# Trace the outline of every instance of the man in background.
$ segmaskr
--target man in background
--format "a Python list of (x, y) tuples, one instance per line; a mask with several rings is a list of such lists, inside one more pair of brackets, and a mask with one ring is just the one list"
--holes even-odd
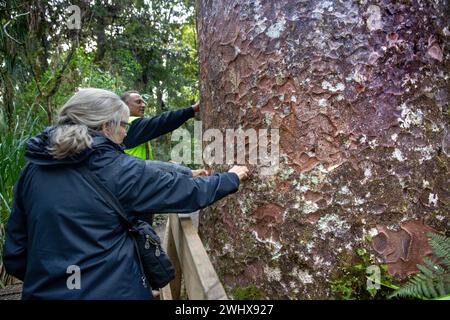
[[(178, 110), (165, 112), (157, 116), (144, 118), (144, 114), (146, 105), (138, 91), (131, 90), (124, 93), (121, 98), (127, 105), (130, 110), (130, 116), (129, 120), (130, 126), (124, 141), (126, 148), (125, 152), (145, 160), (154, 160), (153, 152), (150, 140), (154, 139), (162, 135), (173, 131), (179, 127), (199, 112), (199, 102), (196, 102), (193, 106)], [(190, 170), (189, 168), (167, 162), (155, 161), (155, 164), (162, 167), (162, 169), (171, 168), (176, 171), (180, 171), (183, 173), (190, 174), (185, 170)], [(207, 175), (207, 171), (203, 169), (191, 170), (192, 176), (202, 176)]]
[[(162, 170), (170, 172), (176, 172), (191, 176), (205, 176), (209, 174), (206, 169), (192, 170), (189, 168), (175, 163), (158, 161), (154, 160), (152, 147), (149, 141), (160, 136), (173, 131), (177, 129), (189, 119), (194, 117), (195, 113), (199, 112), (199, 101), (192, 106), (178, 110), (165, 112), (153, 117), (144, 117), (144, 114), (146, 105), (144, 100), (137, 90), (131, 90), (125, 92), (121, 97), (130, 110), (129, 125), (128, 131), (123, 143), (126, 149), (124, 151), (129, 154), (145, 160), (151, 161), (152, 164)], [(143, 217), (146, 221), (152, 224), (153, 220), (153, 214), (151, 213)]]

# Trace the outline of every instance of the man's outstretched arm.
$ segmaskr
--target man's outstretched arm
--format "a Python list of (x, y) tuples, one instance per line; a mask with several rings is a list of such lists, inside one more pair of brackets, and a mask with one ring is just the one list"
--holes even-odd
[(176, 129), (195, 115), (194, 107), (186, 107), (188, 108), (165, 112), (157, 116), (146, 118), (137, 119), (132, 122), (123, 143), (127, 149), (133, 148), (155, 138), (170, 132)]

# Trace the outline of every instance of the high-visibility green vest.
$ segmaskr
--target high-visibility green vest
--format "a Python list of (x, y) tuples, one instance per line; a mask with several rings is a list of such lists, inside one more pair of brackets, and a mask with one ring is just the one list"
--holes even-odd
[[(133, 148), (124, 150), (125, 152), (126, 153), (145, 160), (153, 160), (153, 155), (152, 148), (150, 142), (147, 142)], [(129, 122), (130, 124), (135, 120), (140, 118), (138, 117), (129, 117)]]

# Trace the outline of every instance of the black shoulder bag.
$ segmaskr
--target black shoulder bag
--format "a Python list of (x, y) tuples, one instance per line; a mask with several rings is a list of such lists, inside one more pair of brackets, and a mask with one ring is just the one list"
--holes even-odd
[(97, 176), (93, 173), (85, 166), (81, 166), (80, 171), (88, 181), (107, 202), (119, 215), (122, 219), (127, 229), (131, 234), (134, 240), (135, 246), (138, 252), (141, 268), (148, 282), (153, 289), (162, 288), (175, 278), (175, 270), (169, 257), (162, 248), (160, 238), (149, 223), (138, 219), (136, 223), (133, 223), (127, 219), (122, 206), (115, 195), (99, 180)]

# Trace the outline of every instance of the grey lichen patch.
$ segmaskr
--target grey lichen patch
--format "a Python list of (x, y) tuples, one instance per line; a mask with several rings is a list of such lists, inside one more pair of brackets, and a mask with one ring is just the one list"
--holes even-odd
[(270, 126), (272, 122), (273, 117), (273, 113), (267, 112), (265, 112), (264, 115), (264, 124), (270, 127)]
[(302, 213), (305, 214), (309, 214), (315, 212), (319, 209), (319, 206), (315, 203), (311, 201), (305, 201), (303, 204), (302, 209)]
[(287, 179), (296, 171), (291, 167), (283, 167), (280, 171), (279, 169), (278, 175), (279, 175), (281, 179), (285, 180), (289, 180)]
[(323, 89), (328, 90), (332, 92), (335, 92), (342, 91), (345, 89), (345, 85), (343, 83), (339, 82), (335, 85), (333, 85), (329, 82), (325, 80), (324, 80), (321, 85)]
[(403, 161), (407, 160), (406, 156), (404, 156), (404, 155), (400, 149), (396, 148), (395, 148), (394, 152), (392, 154), (393, 159), (395, 159), (401, 162), (405, 162)]
[(433, 193), (430, 193), (428, 199), (428, 205), (431, 206), (437, 206), (438, 199), (438, 195)]
[(418, 159), (419, 163), (420, 164), (421, 164), (425, 161), (431, 160), (435, 154), (436, 152), (435, 148), (432, 146), (426, 146), (422, 147), (415, 147), (414, 150), (415, 151), (420, 153), (421, 157)]
[(319, 207), (316, 203), (311, 201), (305, 200), (303, 196), (299, 195), (301, 196), (296, 196), (296, 198), (291, 208), (301, 213), (301, 215), (306, 215), (315, 212), (319, 209)]
[(317, 224), (317, 228), (320, 232), (320, 237), (324, 240), (329, 232), (338, 237), (341, 237), (350, 230), (350, 225), (343, 219), (336, 214), (327, 214), (319, 219)]
[(333, 199), (335, 203), (340, 205), (342, 206), (349, 205), (354, 197), (354, 196), (347, 185), (343, 185), (343, 186), (339, 188), (335, 194)]
[(259, 180), (250, 180), (246, 182), (246, 188), (251, 191), (256, 193), (257, 192), (268, 192), (273, 191), (276, 186), (277, 180), (276, 176), (268, 176), (266, 179), (258, 181)]
[(279, 38), (281, 34), (282, 34), (286, 27), (286, 21), (284, 17), (281, 18), (281, 19), (274, 24), (269, 27), (265, 32), (267, 36), (273, 39)]
[[(322, 183), (326, 182), (328, 177), (329, 172), (323, 165), (319, 165), (312, 170), (308, 172), (300, 174), (299, 176), (294, 179), (291, 179), (292, 185), (297, 192), (293, 198), (291, 208), (299, 211), (302, 215), (306, 215), (318, 211), (320, 208), (317, 202), (321, 200), (320, 191), (318, 188)], [(308, 194), (311, 199), (305, 198)]]
[(375, 5), (369, 5), (369, 6), (366, 13), (367, 13), (368, 17), (366, 23), (367, 23), (367, 27), (370, 31), (374, 31), (382, 29), (382, 19), (381, 10), (379, 6)]
[(298, 179), (298, 185), (307, 186), (311, 189), (316, 186), (323, 182), (325, 182), (328, 176), (329, 171), (321, 164), (319, 164), (312, 170), (308, 172), (304, 173), (301, 174)]
[(280, 269), (277, 267), (270, 267), (269, 265), (265, 265), (267, 266), (264, 266), (264, 272), (267, 277), (268, 280), (271, 281), (280, 282), (282, 274)]
[(239, 197), (238, 201), (240, 208), (241, 213), (245, 216), (249, 214), (253, 210), (254, 206), (254, 196), (251, 196), (251, 194), (245, 197)]
[(400, 124), (400, 128), (408, 129), (413, 126), (419, 126), (423, 123), (424, 115), (422, 111), (423, 110), (417, 109), (419, 110), (413, 110), (410, 108), (404, 103), (400, 106), (401, 114), (401, 118), (398, 119)]
[(310, 274), (308, 270), (302, 270), (295, 266), (291, 274), (294, 278), (298, 279), (301, 283), (306, 284), (312, 284), (314, 283), (314, 279), (312, 275)]
[(268, 238), (260, 238), (260, 236), (257, 231), (253, 230), (252, 233), (256, 241), (264, 245), (268, 250), (269, 251), (271, 256), (271, 260), (275, 260), (279, 258), (281, 254), (280, 254), (282, 247), (283, 247), (281, 243), (273, 239), (272, 237)]
[(328, 102), (327, 99), (323, 99), (323, 98), (319, 100), (319, 106), (322, 108), (326, 108), (328, 106)]

